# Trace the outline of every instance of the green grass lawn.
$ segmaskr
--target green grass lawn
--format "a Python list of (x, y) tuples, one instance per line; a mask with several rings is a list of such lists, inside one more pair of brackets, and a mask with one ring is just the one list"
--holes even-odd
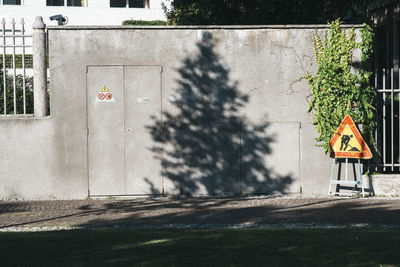
[(394, 266), (400, 265), (400, 230), (336, 229), (295, 229), (285, 230), (241, 229), (169, 230), (84, 230), (41, 232), (0, 233), (0, 266), (100, 266), (104, 265), (135, 266), (310, 266), (377, 266), (381, 265)]

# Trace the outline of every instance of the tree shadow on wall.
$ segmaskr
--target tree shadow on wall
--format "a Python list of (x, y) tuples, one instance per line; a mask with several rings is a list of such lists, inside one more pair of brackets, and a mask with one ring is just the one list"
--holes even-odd
[(220, 59), (213, 49), (214, 41), (211, 34), (206, 32), (198, 44), (198, 54), (194, 57), (186, 58), (182, 67), (178, 70), (180, 78), (177, 82), (179, 86), (175, 93), (176, 97), (171, 102), (173, 109), (163, 112), (161, 121), (153, 116), (154, 124), (148, 127), (154, 141), (158, 144), (152, 147), (155, 156), (162, 161), (162, 176), (172, 181), (176, 191), (186, 195), (206, 194), (211, 195), (236, 195), (246, 193), (262, 193), (266, 194), (283, 193), (293, 179), (289, 176), (280, 176), (267, 167), (264, 160), (266, 155), (271, 153), (270, 143), (274, 141), (274, 137), (266, 134), (269, 124), (265, 122), (258, 124), (251, 123), (241, 110), (248, 102), (248, 96), (239, 92), (237, 82), (230, 82), (228, 69), (223, 66)]

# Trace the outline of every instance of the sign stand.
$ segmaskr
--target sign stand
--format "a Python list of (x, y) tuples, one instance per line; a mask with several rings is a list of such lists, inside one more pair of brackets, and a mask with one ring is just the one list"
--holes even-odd
[[(341, 184), (354, 185), (355, 190), (359, 184), (362, 189), (362, 197), (365, 198), (365, 193), (362, 175), (362, 171), (360, 159), (372, 159), (372, 154), (368, 146), (362, 137), (351, 117), (347, 114), (330, 140), (331, 156), (334, 157), (332, 166), (330, 182), (328, 193), (328, 195), (332, 195), (331, 188), (333, 183), (340, 187)], [(345, 159), (345, 180), (340, 180), (341, 172), (341, 162), (339, 162), (338, 175), (338, 180), (333, 180), (334, 168), (338, 158)], [(359, 180), (357, 178), (355, 166), (353, 162), (354, 181), (348, 181), (348, 168), (349, 158), (358, 160)], [(340, 193), (335, 191), (334, 195), (338, 195)]]
[[(357, 185), (360, 185), (362, 190), (362, 195), (363, 199), (365, 196), (365, 192), (364, 185), (362, 177), (362, 171), (360, 159), (358, 159), (359, 179), (358, 181), (356, 176), (354, 180), (355, 181), (349, 181), (348, 178), (348, 158), (345, 158), (345, 180), (340, 180), (339, 177), (341, 176), (340, 169), (341, 171), (340, 164), (341, 164), (339, 161), (338, 175), (338, 179), (336, 180), (333, 179), (335, 166), (337, 161), (334, 157), (331, 172), (330, 184), (329, 186), (328, 195), (337, 195), (340, 193), (338, 192), (332, 193), (331, 190), (332, 184), (341, 185), (345, 184), (346, 185), (355, 185), (354, 189), (357, 188)], [(355, 173), (355, 167), (353, 164), (353, 170)]]

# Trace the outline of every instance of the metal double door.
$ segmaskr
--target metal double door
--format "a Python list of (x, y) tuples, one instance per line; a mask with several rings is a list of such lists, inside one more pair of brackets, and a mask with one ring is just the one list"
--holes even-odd
[(156, 122), (161, 120), (161, 84), (162, 66), (87, 66), (87, 115), (88, 137), (88, 162), (89, 192), (90, 196), (115, 195), (161, 194), (163, 190), (163, 182), (161, 172), (161, 158), (162, 148), (153, 139), (150, 129)]

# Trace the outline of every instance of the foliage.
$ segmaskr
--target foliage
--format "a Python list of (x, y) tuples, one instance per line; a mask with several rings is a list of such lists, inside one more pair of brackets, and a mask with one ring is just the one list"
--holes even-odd
[[(14, 114), (14, 89), (13, 84), (14, 76), (6, 74), (6, 103), (7, 107), (6, 114)], [(25, 89), (26, 104), (26, 114), (34, 114), (33, 106), (34, 108), (33, 99), (33, 77), (27, 76), (25, 77), (26, 91)], [(16, 75), (16, 98), (17, 114), (24, 114), (23, 107), (24, 100), (23, 93), (23, 76), (19, 74), (20, 75)], [(3, 72), (4, 71), (0, 70), (0, 114), (4, 114), (4, 101)]]
[[(305, 76), (311, 89), (311, 98), (308, 112), (311, 112), (314, 124), (319, 135), (316, 139), (318, 145), (324, 148), (326, 154), (329, 150), (329, 142), (335, 131), (345, 115), (349, 114), (357, 124), (362, 124), (362, 134), (367, 141), (373, 141), (373, 130), (375, 125), (374, 114), (375, 90), (370, 84), (371, 72), (368, 71), (368, 62), (372, 53), (372, 40), (373, 36), (370, 28), (366, 25), (361, 30), (361, 42), (355, 42), (356, 35), (354, 29), (346, 30), (340, 27), (340, 21), (336, 20), (330, 24), (329, 35), (327, 31), (321, 39), (316, 33), (314, 37), (314, 49), (316, 60), (319, 66), (315, 77), (309, 73)], [(354, 53), (358, 48), (361, 52), (361, 64), (357, 65), (353, 58)], [(358, 67), (358, 74), (352, 73), (352, 67)]]
[(124, 26), (143, 26), (160, 25), (167, 25), (167, 23), (166, 21), (156, 20), (151, 21), (137, 20), (126, 20), (121, 24)]
[[(25, 68), (33, 68), (33, 55), (31, 54), (27, 54), (24, 56), (25, 62)], [(13, 55), (11, 54), (7, 54), (6, 57), (6, 68), (13, 68)], [(17, 54), (19, 55), (15, 55), (15, 59), (16, 67), (18, 68), (22, 68), (22, 55), (21, 55)]]
[(168, 23), (174, 25), (245, 25), (290, 24), (301, 24), (320, 23), (324, 24), (327, 22), (341, 17), (352, 23), (359, 22), (364, 19), (368, 5), (368, 0), (285, 0), (270, 0), (266, 1), (262, 0), (173, 0), (171, 3), (171, 10), (165, 10), (167, 14)]
[[(32, 69), (33, 67), (33, 55), (31, 54), (26, 54), (24, 55), (25, 63), (24, 61), (25, 67), (25, 69)], [(5, 63), (6, 61), (6, 68), (8, 69), (12, 69), (13, 67), (13, 55), (11, 54), (6, 54)], [(15, 64), (17, 69), (21, 69), (23, 65), (22, 59), (22, 55), (20, 54), (16, 54), (15, 57)], [(46, 55), (46, 65), (48, 69), (49, 67), (49, 55)], [(0, 57), (1, 63), (3, 60), (1, 54)]]

